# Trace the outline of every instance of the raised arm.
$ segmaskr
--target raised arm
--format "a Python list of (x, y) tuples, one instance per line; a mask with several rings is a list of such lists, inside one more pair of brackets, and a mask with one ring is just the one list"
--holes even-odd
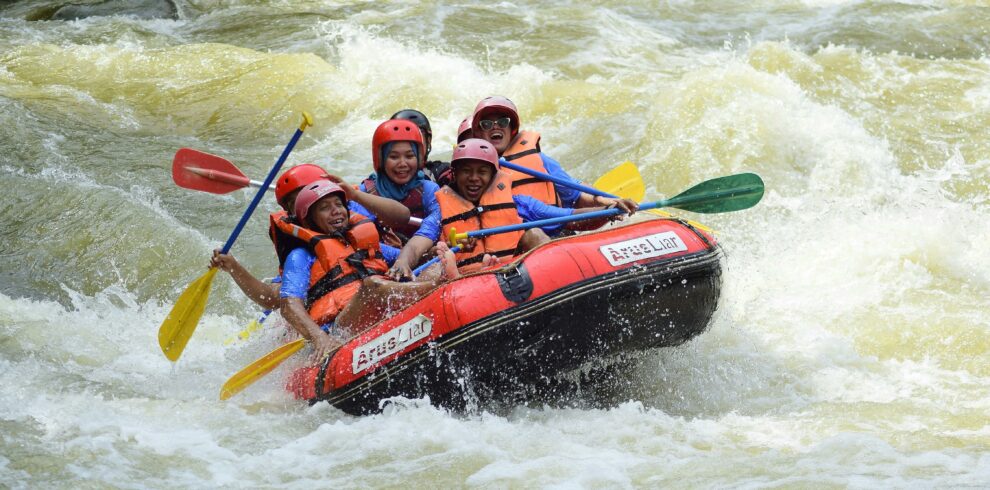
[(329, 174), (328, 178), (339, 185), (343, 188), (347, 199), (354, 201), (363, 206), (369, 211), (375, 214), (378, 219), (383, 225), (392, 227), (403, 226), (409, 222), (410, 212), (403, 204), (395, 200), (370, 194), (350, 185), (340, 177)]

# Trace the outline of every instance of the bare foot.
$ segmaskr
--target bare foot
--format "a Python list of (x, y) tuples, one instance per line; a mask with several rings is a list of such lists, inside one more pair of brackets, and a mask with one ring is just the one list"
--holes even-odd
[(487, 268), (492, 267), (498, 264), (498, 258), (493, 255), (489, 254), (485, 254), (482, 260), (482, 268)]
[(456, 265), (456, 259), (454, 254), (450, 249), (446, 242), (440, 241), (436, 247), (436, 253), (439, 260), (440, 260), (443, 271), (442, 275), (449, 280), (457, 279), (460, 275)]

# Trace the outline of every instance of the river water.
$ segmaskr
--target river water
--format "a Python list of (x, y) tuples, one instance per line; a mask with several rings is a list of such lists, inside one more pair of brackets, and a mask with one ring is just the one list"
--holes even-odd
[[(35, 0), (0, 4), (0, 476), (0, 487), (121, 488), (288, 487), (612, 487), (985, 487), (990, 485), (990, 195), (990, 6), (967, 0), (881, 2), (844, 0), (607, 2), (370, 2), (181, 0), (161, 15), (151, 1), (128, 14), (46, 21), (64, 2)], [(220, 196), (176, 188), (168, 174), (175, 150), (188, 146), (229, 158), (254, 179), (262, 179), (307, 110), (315, 117), (287, 164), (316, 161), (355, 182), (370, 171), (370, 136), (376, 124), (401, 108), (416, 107), (432, 117), (435, 158), (448, 158), (457, 126), (480, 98), (505, 94), (519, 105), (524, 127), (543, 133), (543, 149), (587, 183), (627, 159), (640, 166), (650, 200), (674, 195), (705, 178), (756, 171), (768, 185), (764, 202), (749, 211), (690, 217), (716, 229), (726, 253), (723, 296), (709, 331), (684, 346), (645, 354), (628, 364), (627, 383), (602, 402), (568, 407), (529, 406), (451, 414), (423, 400), (396, 400), (379, 415), (354, 418), (328, 406), (295, 402), (282, 389), (286, 365), (227, 402), (217, 401), (218, 388), (231, 374), (282, 342), (276, 322), (242, 342), (226, 342), (258, 314), (225, 274), (217, 276), (206, 312), (180, 361), (174, 366), (159, 352), (156, 330), (181, 291), (204, 270), (210, 250), (224, 241), (253, 194), (243, 190)], [(257, 276), (271, 275), (276, 264), (264, 231), (274, 200), (266, 199), (232, 250)]]

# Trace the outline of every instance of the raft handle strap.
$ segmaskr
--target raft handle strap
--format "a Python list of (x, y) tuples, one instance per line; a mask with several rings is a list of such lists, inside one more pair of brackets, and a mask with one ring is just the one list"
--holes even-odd
[(314, 400), (319, 401), (323, 399), (325, 394), (323, 390), (325, 383), (326, 374), (333, 356), (331, 355), (325, 358), (321, 364), (318, 374), (315, 380), (315, 395)]

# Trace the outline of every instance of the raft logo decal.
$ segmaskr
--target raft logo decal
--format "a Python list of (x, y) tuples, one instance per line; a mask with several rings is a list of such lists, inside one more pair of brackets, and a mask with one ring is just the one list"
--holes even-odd
[(386, 357), (402, 350), (419, 340), (428, 336), (432, 330), (432, 321), (421, 313), (409, 321), (392, 329), (372, 340), (358, 347), (353, 351), (352, 372), (357, 374), (373, 366)]
[(687, 246), (676, 233), (669, 231), (600, 246), (600, 251), (613, 267), (648, 258), (658, 257), (687, 250)]

